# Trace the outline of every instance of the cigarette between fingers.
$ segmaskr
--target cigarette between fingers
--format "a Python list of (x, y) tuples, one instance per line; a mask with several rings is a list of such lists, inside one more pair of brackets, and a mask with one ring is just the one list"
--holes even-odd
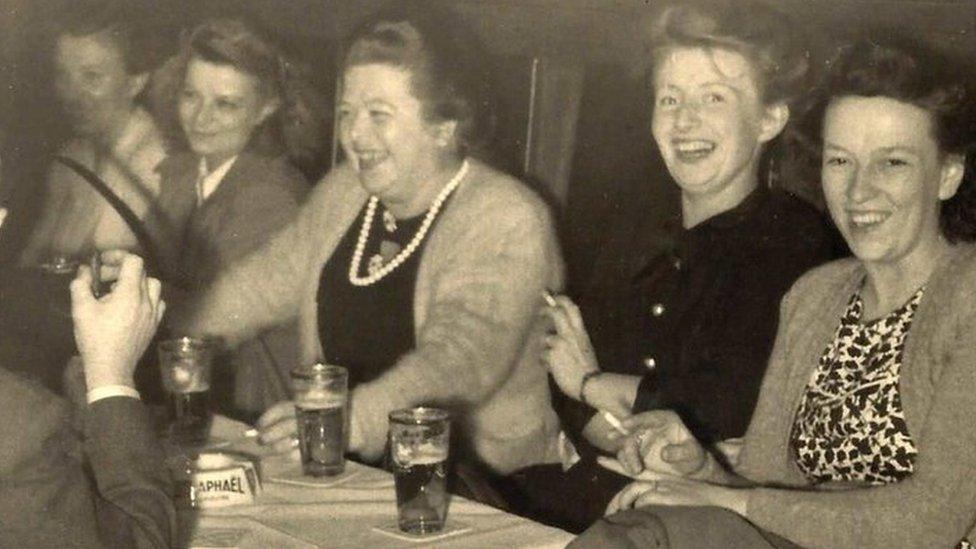
[(624, 435), (628, 435), (631, 433), (622, 425), (621, 421), (608, 411), (603, 411), (602, 414), (604, 418), (615, 430)]
[(552, 293), (547, 290), (543, 290), (543, 296), (547, 304), (551, 307), (556, 307), (557, 303)]

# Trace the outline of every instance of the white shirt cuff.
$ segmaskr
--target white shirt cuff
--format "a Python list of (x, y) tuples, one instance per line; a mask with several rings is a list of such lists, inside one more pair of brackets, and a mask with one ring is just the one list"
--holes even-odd
[(139, 393), (134, 388), (124, 385), (105, 385), (93, 389), (87, 392), (87, 401), (89, 405), (99, 400), (118, 396), (134, 398), (138, 400), (141, 398)]

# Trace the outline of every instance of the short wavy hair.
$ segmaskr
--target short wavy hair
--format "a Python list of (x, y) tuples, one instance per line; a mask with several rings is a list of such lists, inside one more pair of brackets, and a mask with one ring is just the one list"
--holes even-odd
[(410, 70), (412, 91), (423, 105), (427, 119), (432, 122), (456, 121), (459, 151), (463, 154), (488, 142), (493, 126), (489, 71), (486, 67), (486, 57), (475, 33), (471, 32), (450, 12), (432, 9), (422, 3), (406, 3), (378, 13), (370, 18), (353, 33), (343, 56), (342, 66), (343, 72), (352, 66), (379, 63)]
[(759, 0), (684, 0), (668, 7), (649, 25), (648, 34), (646, 68), (648, 77), (653, 76), (654, 68), (667, 53), (676, 48), (702, 48), (707, 50), (718, 49), (733, 51), (745, 57), (754, 69), (763, 102), (769, 104), (780, 102), (790, 103), (809, 88), (810, 60), (803, 38), (794, 23), (787, 15), (766, 2)]
[[(249, 147), (260, 152), (284, 152), (296, 163), (307, 162), (306, 155), (320, 153), (325, 132), (324, 124), (326, 117), (320, 95), (311, 87), (306, 68), (285, 54), (268, 32), (251, 22), (235, 18), (216, 18), (204, 22), (184, 34), (179, 50), (154, 77), (151, 93), (151, 102), (164, 130), (175, 144), (186, 145), (178, 120), (178, 102), (190, 61), (196, 59), (219, 65), (225, 65), (256, 78), (260, 93), (279, 102), (278, 110), (256, 130)], [(308, 132), (291, 132), (286, 130), (286, 125), (296, 125), (308, 128)]]
[(799, 144), (812, 165), (820, 165), (823, 138), (822, 133), (826, 111), (835, 99), (848, 96), (889, 98), (921, 108), (930, 115), (933, 137), (942, 153), (960, 155), (966, 160), (963, 181), (954, 197), (941, 203), (940, 224), (944, 236), (951, 241), (976, 241), (976, 185), (973, 181), (975, 135), (973, 92), (971, 84), (963, 75), (968, 73), (964, 64), (949, 55), (935, 50), (918, 40), (887, 35), (884, 39), (867, 38), (842, 47), (828, 63), (829, 69), (805, 103), (794, 141)]

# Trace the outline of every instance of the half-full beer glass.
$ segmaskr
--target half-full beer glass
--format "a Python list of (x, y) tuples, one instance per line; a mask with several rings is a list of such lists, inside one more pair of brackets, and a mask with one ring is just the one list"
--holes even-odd
[(303, 470), (303, 474), (316, 477), (336, 475), (343, 472), (346, 437), (346, 410), (348, 386), (348, 373), (344, 367), (317, 363), (307, 367), (297, 369), (291, 372), (298, 428), (298, 438)]
[(450, 435), (450, 417), (447, 411), (434, 408), (418, 407), (394, 411), (389, 414), (389, 434), (398, 510), (398, 524), (401, 531), (413, 534), (426, 534), (440, 531), (444, 525), (448, 504), (447, 481), (447, 463)]
[(169, 395), (170, 434), (178, 444), (202, 444), (206, 442), (212, 420), (212, 411), (210, 407), (210, 386), (213, 349), (210, 343), (202, 339), (185, 337), (163, 341), (159, 345), (159, 360), (163, 385)]

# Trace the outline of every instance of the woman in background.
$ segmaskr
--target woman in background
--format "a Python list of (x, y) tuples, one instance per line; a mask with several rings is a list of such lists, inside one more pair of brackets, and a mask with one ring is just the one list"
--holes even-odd
[[(148, 14), (137, 6), (112, 2), (71, 2), (55, 21), (53, 52), (55, 90), (72, 134), (59, 151), (60, 155), (80, 164), (102, 179), (111, 192), (121, 199), (138, 219), (152, 229), (162, 222), (157, 202), (163, 186), (157, 169), (169, 150), (169, 144), (154, 119), (143, 105), (143, 90), (161, 60), (158, 36), (147, 20)], [(99, 193), (74, 171), (61, 163), (53, 162), (43, 189), (43, 204), (19, 259), (26, 266), (44, 265), (55, 260), (85, 260), (95, 250), (123, 249), (145, 253), (135, 235), (125, 221)]]
[[(297, 105), (295, 89), (302, 85), (281, 52), (268, 38), (238, 19), (220, 19), (201, 24), (190, 33), (177, 56), (169, 63), (154, 95), (179, 128), (179, 140), (186, 144), (186, 151), (169, 156), (160, 167), (165, 189), (159, 201), (176, 231), (163, 240), (174, 262), (193, 287), (203, 288), (223, 270), (261, 246), (278, 230), (294, 219), (310, 185), (290, 162), (281, 127), (293, 112), (315, 112), (305, 105)], [(293, 325), (269, 328), (228, 357), (217, 373), (233, 371), (233, 398), (219, 387), (215, 389), (224, 412), (253, 417), (287, 395), (287, 374), (296, 362), (297, 334)]]
[(618, 495), (611, 509), (656, 505), (608, 517), (580, 539), (579, 546), (619, 546), (639, 537), (651, 545), (663, 539), (673, 547), (712, 547), (734, 540), (742, 547), (968, 547), (976, 517), (976, 426), (971, 417), (976, 401), (976, 285), (976, 194), (967, 158), (973, 150), (971, 96), (963, 84), (961, 67), (920, 47), (873, 40), (847, 47), (830, 65), (831, 72), (817, 97), (806, 129), (822, 152), (822, 186), (830, 214), (855, 257), (818, 268), (801, 278), (784, 298), (779, 333), (756, 410), (735, 468), (726, 468), (702, 450), (678, 417), (669, 412), (653, 412), (631, 426), (655, 424), (627, 439), (621, 458), (633, 473), (643, 468), (686, 476), (682, 479), (634, 483)]
[(805, 89), (808, 63), (789, 19), (763, 2), (684, 2), (667, 8), (654, 24), (649, 57), (649, 99), (654, 103), (651, 131), (671, 176), (681, 190), (681, 224), (670, 236), (674, 245), (656, 249), (608, 248), (613, 257), (600, 263), (622, 267), (593, 277), (600, 283), (582, 296), (579, 310), (566, 296), (544, 310), (556, 328), (542, 357), (560, 389), (558, 410), (564, 427), (583, 458), (566, 472), (539, 468), (519, 473), (536, 508), (525, 511), (578, 531), (600, 516), (610, 499), (629, 480), (596, 465), (596, 454), (614, 454), (620, 443), (600, 410), (622, 419), (641, 411), (672, 408), (709, 444), (744, 435), (774, 339), (779, 299), (805, 270), (829, 259), (830, 249), (826, 224), (815, 209), (783, 191), (769, 188), (760, 174), (761, 157), (789, 121), (791, 102)]

